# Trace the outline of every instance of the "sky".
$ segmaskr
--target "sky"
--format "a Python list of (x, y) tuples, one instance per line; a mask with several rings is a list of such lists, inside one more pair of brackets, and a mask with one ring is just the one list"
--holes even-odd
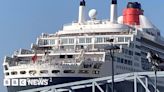
[[(35, 43), (37, 37), (43, 33), (54, 33), (62, 28), (62, 25), (77, 20), (78, 16), (78, 9), (79, 1), (81, 0), (0, 0), (0, 53), (0, 86), (1, 92), (6, 92), (6, 88), (3, 85), (3, 71), (2, 67), (3, 59), (5, 55), (11, 55), (14, 51), (19, 49), (21, 48), (25, 48), (30, 49), (31, 43)], [(118, 0), (118, 11), (120, 16), (122, 14), (122, 10), (126, 7), (127, 2), (132, 1), (136, 1), (141, 3), (144, 10), (144, 15), (148, 17), (161, 31), (163, 36), (164, 34), (164, 18), (163, 20), (164, 14), (164, 1), (162, 0)], [(96, 9), (98, 12), (98, 19), (109, 19), (109, 11), (110, 0), (85, 0), (87, 1), (86, 8), (87, 13), (90, 9)]]

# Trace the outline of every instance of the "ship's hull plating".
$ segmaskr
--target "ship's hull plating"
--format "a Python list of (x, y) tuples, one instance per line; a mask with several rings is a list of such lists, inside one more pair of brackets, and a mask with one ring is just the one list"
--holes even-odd
[[(38, 86), (40, 85), (35, 85), (34, 81), (32, 86), (30, 82), (30, 86), (28, 83), (28, 81), (26, 85), (28, 86), (8, 86), (7, 88), (8, 92), (18, 92), (19, 91), (32, 89), (42, 87), (50, 86), (58, 84), (67, 83), (77, 81), (89, 79), (90, 79), (92, 78), (82, 77), (45, 77), (40, 79), (46, 79), (48, 80), (48, 85), (42, 85)], [(40, 78), (30, 78), (31, 80), (35, 79), (39, 79)], [(19, 78), (18, 80), (20, 80)]]
[[(67, 83), (71, 82), (85, 80), (90, 79), (92, 78), (87, 77), (89, 78), (85, 77), (46, 77), (42, 79), (48, 79), (49, 81), (48, 80), (48, 85), (40, 86), (35, 85), (19, 86), (8, 86), (7, 88), (8, 92), (16, 92), (26, 90), (37, 88), (43, 87), (50, 86), (58, 84)], [(115, 91), (118, 92), (127, 92), (128, 89), (128, 92), (134, 92), (134, 85), (132, 81), (125, 81), (123, 82), (115, 83)], [(77, 92), (92, 92), (92, 88), (90, 87), (91, 88), (79, 89), (75, 91)], [(145, 90), (141, 84), (136, 85), (138, 86), (137, 88), (138, 92), (145, 92)], [(164, 87), (158, 87), (158, 89), (162, 92), (164, 91)], [(111, 85), (109, 83), (108, 88), (109, 92), (111, 92), (111, 88), (110, 90), (111, 86), (110, 88)], [(101, 86), (105, 91), (107, 86), (105, 85), (104, 85)], [(152, 91), (155, 89), (151, 86), (149, 86), (149, 89)], [(97, 88), (96, 91), (97, 92), (99, 92)], [(34, 79), (39, 79), (37, 78), (31, 78)]]

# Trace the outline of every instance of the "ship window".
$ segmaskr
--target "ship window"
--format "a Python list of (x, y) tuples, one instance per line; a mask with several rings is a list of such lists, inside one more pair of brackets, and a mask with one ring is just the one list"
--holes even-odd
[(95, 69), (99, 69), (100, 68), (102, 64), (101, 63), (97, 63), (92, 67)]
[(59, 47), (62, 49), (64, 49), (64, 46)]
[(129, 49), (129, 55), (133, 55), (133, 51), (130, 51)]
[(160, 36), (160, 32), (157, 32), (157, 35)]
[(128, 49), (123, 49), (126, 51), (123, 53), (128, 54)]
[(67, 58), (73, 58), (73, 55), (67, 55)]
[(121, 63), (124, 63), (124, 59), (121, 59)]
[(6, 72), (5, 75), (8, 76), (9, 74), (9, 72)]
[(108, 41), (112, 38), (106, 37), (104, 38), (104, 42), (110, 42)]
[(9, 70), (8, 69), (7, 65), (4, 65), (5, 70)]
[(138, 38), (136, 38), (136, 41), (140, 42), (142, 41)]
[(46, 74), (48, 73), (48, 70), (41, 70), (40, 73), (43, 74), (43, 73)]
[(62, 72), (67, 73), (75, 73), (75, 70), (65, 70)]
[(121, 60), (120, 58), (119, 58), (117, 58), (117, 62), (119, 62), (120, 64)]
[(128, 64), (128, 61), (125, 59), (124, 63), (127, 64)]
[(91, 68), (92, 66), (92, 64), (83, 64), (83, 67), (86, 68)]
[(69, 44), (73, 44), (74, 43), (74, 39), (72, 38), (69, 39)]
[(102, 43), (103, 42), (103, 38), (99, 37), (97, 39), (96, 37), (95, 43)]
[(129, 46), (130, 48), (134, 48), (134, 44), (132, 43), (130, 43)]
[(29, 73), (31, 75), (35, 75), (36, 74), (36, 70), (30, 70)]
[(82, 45), (79, 47), (82, 49), (84, 49), (84, 46)]
[(54, 45), (55, 44), (55, 40), (51, 39), (52, 40), (49, 40), (50, 45)]
[(122, 53), (125, 53), (125, 49), (123, 47), (122, 49)]
[(134, 46), (138, 49), (140, 49), (141, 46), (136, 45)]
[(85, 38), (79, 38), (79, 43), (85, 43)]
[(17, 75), (17, 73), (18, 72), (15, 71), (11, 72), (11, 75)]
[(96, 70), (95, 70), (91, 73), (95, 74), (99, 74), (101, 72)]
[(20, 71), (20, 74), (26, 74), (26, 71)]
[(111, 56), (110, 55), (106, 55), (105, 58), (105, 60), (110, 60), (111, 58)]
[(63, 59), (65, 58), (65, 55), (60, 55), (60, 58)]
[(118, 42), (124, 42), (124, 37), (118, 37)]
[(134, 53), (136, 54), (134, 55), (141, 56), (141, 54), (137, 52)]
[(122, 52), (125, 54), (128, 54), (128, 49), (122, 48)]
[(143, 56), (147, 56), (147, 53), (142, 51), (141, 53)]
[(91, 43), (92, 41), (92, 39), (90, 38), (86, 38), (86, 43)]
[(39, 39), (38, 42), (39, 45), (44, 45), (44, 43), (42, 39)]
[(131, 37), (125, 37), (125, 42), (131, 41)]
[(79, 70), (79, 73), (88, 74), (89, 72), (89, 70)]
[(43, 45), (48, 45), (48, 40), (43, 40)]
[(58, 70), (52, 70), (52, 73), (56, 74), (54, 73), (60, 73), (60, 71)]
[(128, 60), (128, 65), (132, 65), (132, 61), (130, 60)]
[(62, 39), (61, 42), (63, 44), (68, 44), (68, 39), (66, 38), (64, 39)]

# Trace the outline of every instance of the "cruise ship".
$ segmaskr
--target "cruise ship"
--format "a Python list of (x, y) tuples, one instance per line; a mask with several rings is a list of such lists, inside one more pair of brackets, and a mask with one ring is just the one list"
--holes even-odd
[[(152, 71), (152, 63), (148, 62), (147, 54), (150, 52), (157, 54), (160, 58), (160, 62), (164, 62), (164, 39), (161, 35), (160, 30), (146, 17), (140, 3), (136, 2), (129, 2), (123, 11), (122, 16), (118, 16), (117, 11), (117, 0), (112, 0), (110, 7), (110, 19), (105, 19), (101, 20), (97, 19), (97, 14), (98, 14), (96, 9), (91, 9), (88, 13), (89, 19), (86, 18), (86, 13), (85, 8), (86, 4), (85, 0), (81, 0), (79, 7), (79, 13), (78, 20), (73, 22), (69, 24), (65, 24), (62, 29), (52, 34), (43, 33), (37, 38), (36, 43), (31, 43), (31, 50), (25, 49), (21, 49), (14, 52), (12, 56), (5, 56), (3, 65), (4, 69), (4, 83), (7, 88), (8, 92), (15, 92), (30, 89), (59, 84), (77, 81), (95, 78), (110, 76), (112, 75), (112, 61), (115, 75), (120, 74), (134, 72), (148, 71)], [(126, 92), (127, 86), (121, 85), (119, 89), (115, 89), (116, 92)], [(164, 90), (164, 82), (160, 81), (159, 85), (159, 89)], [(129, 86), (129, 92), (134, 92), (130, 88), (131, 84), (127, 83)], [(146, 92), (141, 89), (139, 92)]]

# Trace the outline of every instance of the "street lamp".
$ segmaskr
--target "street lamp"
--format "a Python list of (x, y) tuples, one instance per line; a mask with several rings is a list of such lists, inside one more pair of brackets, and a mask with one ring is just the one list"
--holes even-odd
[(112, 92), (114, 92), (114, 51), (120, 49), (120, 47), (116, 45), (112, 44), (113, 40), (114, 39), (111, 39), (107, 42), (111, 42), (111, 45), (106, 46), (105, 49), (106, 50), (108, 50), (110, 54), (112, 61)]
[(163, 61), (158, 55), (159, 54), (154, 54), (154, 53), (150, 51), (150, 52), (147, 53), (147, 57), (148, 61), (152, 64), (152, 69), (154, 70), (155, 74), (155, 92), (157, 92), (157, 70), (160, 69), (161, 69), (161, 71), (164, 66), (163, 67), (160, 63), (164, 62)]

